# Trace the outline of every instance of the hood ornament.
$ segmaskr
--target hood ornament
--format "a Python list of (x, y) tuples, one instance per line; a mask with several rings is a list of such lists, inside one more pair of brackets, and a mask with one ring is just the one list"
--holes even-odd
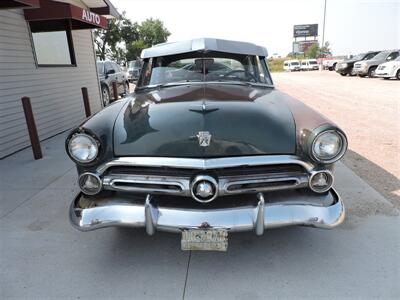
[(193, 105), (189, 107), (189, 111), (195, 112), (203, 114), (205, 114), (219, 110), (219, 109), (216, 105), (208, 104), (205, 102), (204, 102), (200, 105)]
[(196, 136), (198, 139), (199, 145), (202, 147), (206, 147), (210, 145), (212, 135), (207, 131), (199, 131), (197, 135)]

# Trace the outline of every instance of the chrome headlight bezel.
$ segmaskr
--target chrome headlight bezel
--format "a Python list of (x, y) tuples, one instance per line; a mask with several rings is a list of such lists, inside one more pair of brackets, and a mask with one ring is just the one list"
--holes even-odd
[[(346, 136), (341, 132), (337, 130), (331, 129), (330, 130), (326, 130), (322, 131), (315, 135), (314, 139), (312, 141), (310, 149), (310, 154), (311, 158), (317, 162), (327, 164), (333, 163), (341, 159), (345, 153), (348, 145)], [(340, 147), (337, 153), (333, 154), (330, 157), (326, 158), (321, 157), (315, 150), (315, 145), (320, 138), (324, 135), (326, 135), (327, 134), (336, 134), (340, 141)]]
[[(100, 150), (100, 144), (96, 138), (89, 134), (84, 132), (79, 132), (81, 133), (76, 133), (72, 135), (71, 136), (68, 140), (67, 143), (67, 150), (68, 154), (73, 161), (80, 164), (89, 164), (96, 160), (98, 158)], [(95, 150), (95, 154), (93, 155), (88, 159), (83, 159), (75, 154), (74, 153), (74, 149), (72, 149), (72, 143), (75, 139), (79, 138), (83, 138), (82, 137), (86, 139), (90, 142), (91, 146), (93, 146)]]

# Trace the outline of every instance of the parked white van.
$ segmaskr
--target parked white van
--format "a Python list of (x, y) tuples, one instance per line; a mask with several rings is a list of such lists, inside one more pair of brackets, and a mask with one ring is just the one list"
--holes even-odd
[(295, 71), (300, 71), (300, 61), (298, 60), (286, 60), (288, 61), (284, 61), (284, 67), (283, 67), (285, 71), (290, 71), (288, 72)]
[(316, 59), (306, 59), (301, 61), (301, 70), (307, 71), (310, 70), (318, 70), (319, 68), (319, 67), (318, 63)]

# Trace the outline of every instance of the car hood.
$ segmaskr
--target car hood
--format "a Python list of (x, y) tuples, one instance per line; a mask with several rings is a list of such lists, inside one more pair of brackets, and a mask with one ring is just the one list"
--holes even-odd
[[(256, 88), (248, 86), (241, 86), (221, 84), (197, 84), (168, 87), (145, 92), (138, 92), (121, 111), (117, 118), (114, 129), (114, 156), (154, 156), (177, 157), (214, 157), (269, 154), (294, 154), (296, 150), (296, 132), (294, 120), (289, 108), (284, 101), (279, 101), (283, 94), (271, 88)], [(201, 132), (206, 132), (212, 136), (209, 145), (200, 145)]]
[(386, 62), (386, 59), (381, 59), (377, 60), (372, 59), (368, 60), (363, 60), (359, 62), (363, 62), (367, 64), (368, 65), (375, 65), (380, 64)]
[(388, 61), (390, 62), (383, 63), (378, 66), (383, 66), (388, 67), (400, 65), (400, 61)]

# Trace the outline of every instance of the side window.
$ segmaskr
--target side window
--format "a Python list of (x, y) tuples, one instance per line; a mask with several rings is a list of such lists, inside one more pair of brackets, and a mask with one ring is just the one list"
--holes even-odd
[(288, 66), (288, 63), (284, 63), (284, 66)]
[[(115, 72), (113, 67), (111, 63), (110, 62), (106, 62), (105, 65), (105, 73), (107, 74), (111, 74), (113, 71)], [(111, 70), (111, 73), (110, 72)]]
[(399, 55), (399, 52), (392, 52), (387, 58), (386, 60), (389, 61), (396, 59)]
[(120, 66), (115, 63), (112, 63), (114, 69), (116, 73), (117, 73), (121, 72), (121, 68), (119, 67)]
[(260, 81), (266, 84), (272, 85), (273, 83), (271, 79), (269, 71), (267, 66), (266, 59), (262, 57), (257, 57), (257, 64), (259, 72), (260, 77)]

